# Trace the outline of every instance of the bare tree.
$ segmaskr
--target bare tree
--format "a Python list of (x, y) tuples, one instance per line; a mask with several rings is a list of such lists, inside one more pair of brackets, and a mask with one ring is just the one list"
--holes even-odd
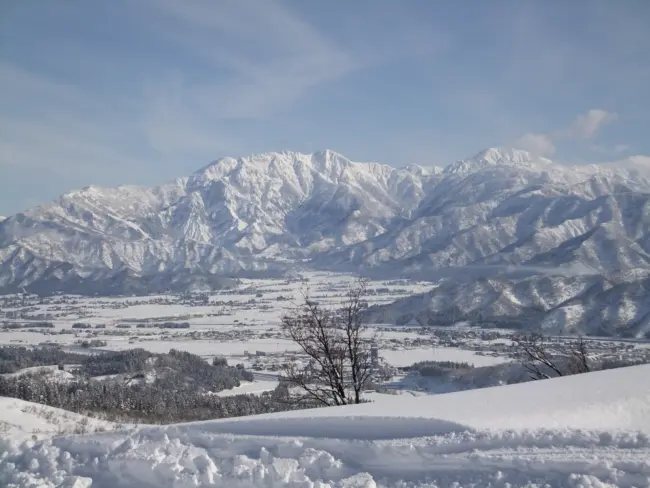
[(513, 340), (519, 351), (524, 367), (528, 372), (531, 379), (536, 380), (589, 372), (588, 351), (584, 338), (579, 337), (578, 341), (561, 348), (554, 353), (549, 350), (547, 338), (537, 332), (532, 334), (515, 336)]
[(582, 336), (579, 336), (578, 340), (572, 344), (569, 351), (570, 355), (568, 359), (568, 374), (577, 374), (589, 372), (590, 368), (588, 358), (588, 348)]
[(365, 303), (363, 299), (367, 291), (367, 280), (360, 279), (348, 289), (345, 299), (339, 308), (324, 307), (311, 299), (308, 292), (303, 292), (303, 303), (295, 307), (282, 318), (282, 328), (307, 357), (307, 365), (292, 363), (285, 365), (284, 370), (288, 383), (302, 390), (305, 399), (321, 405), (330, 406), (362, 403), (361, 394), (370, 381), (372, 373), (372, 360), (371, 356), (372, 338), (368, 336), (368, 327), (363, 323), (362, 314)]

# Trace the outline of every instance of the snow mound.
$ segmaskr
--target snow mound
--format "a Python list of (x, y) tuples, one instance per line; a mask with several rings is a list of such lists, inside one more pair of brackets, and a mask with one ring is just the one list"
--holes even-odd
[(64, 410), (48, 406), (12, 398), (0, 397), (0, 438), (7, 438), (18, 440), (34, 437), (39, 438), (50, 437), (54, 435), (111, 431), (122, 427), (115, 423), (88, 417)]
[(575, 429), (616, 430), (640, 430), (650, 435), (650, 369), (650, 364), (555, 379), (551, 381), (530, 382), (493, 388), (480, 389), (442, 395), (413, 397), (387, 395), (378, 402), (332, 408), (285, 412), (192, 424), (214, 432), (253, 435), (268, 435), (269, 429), (277, 431), (274, 435), (281, 435), (282, 428), (290, 429), (292, 435), (308, 437), (321, 437), (330, 427), (324, 427), (323, 422), (346, 424), (343, 438), (370, 439), (380, 438), (367, 425), (371, 418), (382, 425), (382, 429), (390, 430), (393, 438), (413, 437), (412, 422), (421, 421), (421, 436), (437, 434), (430, 421), (436, 421), (439, 425), (456, 424), (475, 430)]
[(121, 488), (126, 487), (298, 487), (302, 488), (449, 487), (650, 487), (650, 366), (640, 366), (565, 378), (430, 397), (389, 396), (371, 404), (159, 427), (144, 427), (128, 435), (110, 434), (60, 437), (40, 442), (0, 442), (0, 486)]

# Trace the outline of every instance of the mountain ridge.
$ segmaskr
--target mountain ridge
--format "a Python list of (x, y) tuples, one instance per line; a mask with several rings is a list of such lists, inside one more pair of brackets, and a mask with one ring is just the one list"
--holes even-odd
[(490, 148), (445, 167), (410, 165), (398, 168), (378, 163), (359, 163), (329, 149), (309, 154), (287, 151), (216, 160), (189, 175), (157, 187), (121, 186), (110, 188), (91, 186), (65, 193), (55, 201), (14, 215), (0, 222), (0, 293), (24, 290), (46, 293), (57, 291), (96, 293), (143, 293), (190, 289), (211, 289), (229, 285), (239, 276), (279, 275), (296, 266), (362, 273), (388, 277), (409, 275), (432, 279), (504, 276), (516, 271), (518, 276), (563, 276), (579, 269), (605, 276), (637, 269), (650, 269), (650, 167), (644, 158), (628, 158), (626, 163), (567, 167), (513, 148)]

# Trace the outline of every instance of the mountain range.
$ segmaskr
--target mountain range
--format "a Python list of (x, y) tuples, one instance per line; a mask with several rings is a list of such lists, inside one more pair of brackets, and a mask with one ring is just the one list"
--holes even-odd
[[(408, 276), (443, 281), (445, 293), (453, 301), (454, 289), (464, 286), (492, 290), (476, 296), (500, 293), (520, 283), (533, 283), (528, 292), (555, 280), (560, 288), (583, 290), (576, 282), (602, 282), (600, 287), (640, 284), (650, 266), (650, 160), (641, 156), (609, 164), (567, 166), (512, 148), (492, 148), (444, 167), (411, 165), (399, 169), (383, 164), (354, 162), (331, 150), (307, 154), (292, 152), (269, 153), (239, 158), (221, 158), (188, 176), (154, 188), (123, 186), (112, 188), (88, 187), (62, 195), (58, 200), (0, 220), (0, 291), (106, 293), (133, 293), (194, 289), (211, 289), (229, 285), (236, 277), (278, 275), (296, 267), (350, 271), (385, 277)], [(572, 297), (563, 292), (547, 304), (543, 315)], [(383, 314), (403, 321), (397, 312)], [(430, 320), (414, 313), (415, 320)], [(459, 306), (458, 313), (473, 311)]]

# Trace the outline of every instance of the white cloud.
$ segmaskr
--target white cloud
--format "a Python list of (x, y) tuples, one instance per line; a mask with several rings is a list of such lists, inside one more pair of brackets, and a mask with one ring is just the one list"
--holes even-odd
[[(0, 166), (34, 170), (44, 170), (82, 174), (93, 177), (97, 174), (106, 174), (120, 167), (127, 168), (137, 164), (137, 160), (119, 145), (119, 132), (125, 125), (112, 124), (113, 120), (107, 117), (104, 124), (92, 118), (86, 118), (81, 114), (106, 112), (103, 100), (87, 97), (76, 87), (6, 62), (0, 62), (0, 76), (2, 92), (12, 94), (3, 103), (4, 111), (0, 115)], [(34, 112), (33, 107), (39, 108)]]
[(514, 147), (523, 149), (540, 156), (552, 156), (555, 152), (556, 148), (551, 136), (549, 134), (537, 133), (527, 133), (520, 137), (512, 144)]
[[(173, 0), (145, 0), (147, 18), (137, 24), (141, 34), (154, 44), (175, 51), (162, 62), (144, 48), (135, 47), (131, 57), (120, 51), (105, 51), (99, 63), (92, 46), (74, 44), (72, 56), (63, 56), (60, 74), (90, 65), (90, 73), (108, 65), (112, 71), (120, 72), (120, 91), (103, 96), (102, 90), (76, 78), (56, 78), (46, 71), (27, 71), (17, 63), (0, 62), (1, 92), (12, 94), (0, 119), (0, 164), (72, 172), (86, 169), (109, 170), (135, 161), (134, 147), (138, 147), (138, 155), (147, 154), (150, 165), (156, 161), (186, 161), (197, 166), (239, 147), (226, 127), (230, 119), (260, 119), (294, 103), (311, 89), (338, 79), (359, 67), (352, 57), (280, 3), (262, 0), (229, 2), (177, 2)], [(23, 108), (39, 106), (37, 114)], [(138, 166), (148, 166), (144, 159)]]
[(558, 136), (562, 137), (563, 136), (570, 139), (589, 139), (593, 138), (598, 130), (603, 126), (616, 120), (618, 115), (601, 109), (591, 109), (585, 114), (578, 116), (565, 131), (561, 131)]
[(143, 135), (151, 147), (163, 157), (193, 157), (210, 151), (213, 157), (232, 151), (236, 144), (228, 132), (228, 121), (240, 119), (264, 119), (290, 107), (313, 89), (339, 79), (363, 66), (351, 53), (342, 49), (279, 2), (260, 0), (245, 0), (234, 2), (178, 2), (173, 0), (149, 3), (158, 14), (169, 19), (175, 28), (169, 30), (164, 22), (150, 28), (152, 35), (162, 36), (196, 62), (194, 69), (188, 72), (179, 68), (169, 71), (163, 76), (157, 75), (142, 82), (145, 106), (141, 115)]
[(0, 166), (12, 166), (24, 169), (45, 170), (65, 172), (83, 173), (90, 177), (111, 173), (118, 169), (136, 168), (142, 162), (121, 150), (118, 144), (113, 144), (108, 134), (102, 133), (91, 124), (83, 124), (63, 114), (59, 114), (55, 120), (47, 115), (40, 121), (29, 121), (0, 116), (0, 155)]
[(566, 128), (551, 132), (539, 133), (532, 132), (524, 134), (513, 142), (512, 146), (527, 150), (535, 154), (543, 156), (550, 156), (554, 154), (556, 149), (556, 143), (563, 140), (576, 141), (593, 139), (601, 127), (618, 119), (617, 114), (600, 109), (591, 109), (585, 114), (578, 115)]

